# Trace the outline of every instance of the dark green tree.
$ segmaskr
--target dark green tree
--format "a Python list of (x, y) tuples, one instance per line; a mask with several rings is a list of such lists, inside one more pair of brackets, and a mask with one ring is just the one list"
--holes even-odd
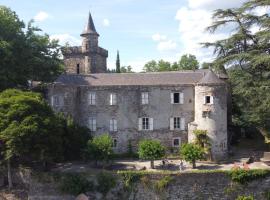
[(120, 60), (119, 51), (117, 51), (117, 55), (116, 64), (116, 73), (121, 73)]
[(162, 158), (165, 154), (165, 147), (159, 142), (161, 141), (155, 140), (142, 140), (144, 141), (140, 141), (139, 144), (138, 150), (139, 158), (147, 160), (150, 160), (151, 167), (153, 170), (154, 166), (154, 160), (156, 160)]
[(51, 40), (47, 34), (44, 35), (38, 34), (42, 31), (38, 28), (32, 26), (33, 21), (30, 21), (26, 28), (24, 22), (19, 19), (15, 12), (4, 6), (0, 6), (0, 91), (12, 87), (27, 87), (29, 79), (32, 80), (45, 82), (54, 80), (63, 70), (63, 65), (60, 56), (60, 47), (56, 40)]
[(196, 58), (196, 56), (190, 54), (186, 54), (182, 56), (179, 62), (178, 66), (178, 70), (195, 70), (199, 68), (199, 63)]
[(192, 167), (195, 168), (196, 168), (196, 160), (202, 159), (204, 155), (204, 149), (201, 147), (195, 144), (189, 143), (185, 144), (183, 144), (180, 148), (180, 156), (185, 160), (192, 163)]
[(120, 71), (122, 72), (120, 73), (133, 73), (132, 68), (129, 64), (128, 66), (122, 66)]

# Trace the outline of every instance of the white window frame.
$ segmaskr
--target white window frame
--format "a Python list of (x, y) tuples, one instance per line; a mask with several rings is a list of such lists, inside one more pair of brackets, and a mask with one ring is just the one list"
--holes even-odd
[(89, 106), (90, 105), (96, 105), (96, 93), (94, 92), (89, 92), (88, 97)]
[(110, 122), (110, 131), (112, 132), (116, 132), (117, 130), (117, 120), (115, 119), (111, 119)]
[(88, 127), (91, 131), (95, 132), (96, 130), (96, 118), (92, 117), (90, 117), (88, 123)]
[[(184, 104), (184, 93), (182, 92), (171, 92), (171, 104)], [(174, 95), (177, 94), (179, 95), (179, 102), (178, 103), (174, 101)]]
[[(212, 105), (214, 101), (214, 99), (212, 95), (205, 95), (204, 98), (204, 104), (207, 105)], [(207, 101), (207, 97), (210, 97), (210, 101), (208, 104)]]
[[(186, 130), (185, 118), (184, 117), (174, 116), (176, 117), (171, 117), (170, 120), (170, 130), (179, 130), (183, 131)], [(175, 127), (175, 119), (176, 121), (178, 117), (179, 118), (179, 122), (180, 124), (179, 129), (176, 125)]]
[(149, 93), (147, 92), (142, 92), (141, 95), (141, 101), (142, 105), (150, 104), (149, 103)]
[(110, 105), (116, 105), (117, 103), (117, 97), (116, 93), (110, 93)]
[[(143, 118), (139, 118), (139, 130), (148, 131), (154, 130), (153, 129), (153, 118), (147, 117), (141, 117)], [(148, 122), (148, 125), (145, 124), (144, 126), (144, 121), (145, 123)]]
[[(172, 140), (172, 146), (175, 147), (180, 147), (181, 145), (181, 137), (174, 137)], [(174, 142), (174, 140), (177, 140), (178, 138), (179, 144), (180, 145), (175, 145)]]

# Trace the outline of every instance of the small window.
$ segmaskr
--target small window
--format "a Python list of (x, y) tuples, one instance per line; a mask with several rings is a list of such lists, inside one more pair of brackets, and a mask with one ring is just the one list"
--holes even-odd
[(180, 117), (174, 117), (174, 129), (180, 129)]
[(86, 50), (88, 50), (89, 47), (87, 43), (85, 45)]
[(149, 130), (149, 126), (150, 128), (149, 123), (149, 118), (142, 118), (142, 129), (145, 130)]
[(89, 105), (95, 105), (96, 103), (96, 93), (94, 92), (90, 92), (88, 96), (88, 99)]
[(113, 139), (113, 147), (116, 148), (117, 146), (117, 142), (118, 144), (117, 139)]
[(91, 131), (96, 131), (96, 119), (94, 118), (90, 118), (89, 121), (89, 126), (88, 126)]
[(77, 74), (80, 74), (80, 64), (77, 64)]
[(111, 93), (110, 96), (110, 105), (116, 105), (117, 103), (117, 98), (116, 93)]
[(185, 118), (183, 117), (174, 117), (170, 118), (170, 130), (185, 130)]
[(149, 95), (148, 97), (148, 92), (142, 92), (141, 95), (142, 104), (144, 105), (149, 103), (149, 98), (148, 100)]
[(117, 120), (115, 119), (111, 119), (110, 122), (110, 131), (115, 132), (117, 131)]
[(204, 104), (213, 104), (213, 96), (211, 96), (207, 95), (206, 97), (205, 95)]
[(171, 93), (171, 103), (174, 104), (183, 104), (184, 102), (184, 93), (174, 92), (175, 93)]
[(179, 147), (181, 142), (181, 139), (179, 138), (173, 138), (173, 146), (175, 147)]

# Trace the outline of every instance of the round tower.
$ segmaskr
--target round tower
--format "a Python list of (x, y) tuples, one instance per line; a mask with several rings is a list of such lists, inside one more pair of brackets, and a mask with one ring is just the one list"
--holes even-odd
[(195, 118), (194, 122), (189, 124), (189, 134), (188, 138), (189, 142), (193, 142), (195, 137), (193, 131), (197, 129), (200, 130), (206, 130), (211, 144), (211, 158), (214, 160), (221, 160), (227, 157), (227, 86), (225, 82), (217, 77), (217, 76), (213, 71), (209, 70), (205, 75), (195, 86), (195, 113), (194, 111)]

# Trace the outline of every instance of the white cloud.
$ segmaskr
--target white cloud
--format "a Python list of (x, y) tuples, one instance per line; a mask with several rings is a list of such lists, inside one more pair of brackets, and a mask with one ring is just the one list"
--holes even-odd
[(161, 51), (171, 51), (176, 49), (177, 48), (177, 44), (171, 40), (165, 40), (167, 41), (163, 41), (159, 42), (159, 43), (157, 47), (158, 50)]
[(194, 9), (199, 9), (212, 10), (222, 8), (222, 9), (229, 8), (233, 8), (241, 5), (246, 0), (228, 0), (224, 1), (214, 0), (188, 0), (188, 2), (189, 8)]
[(167, 36), (163, 35), (158, 34), (160, 33), (155, 33), (157, 34), (152, 35), (152, 39), (155, 41), (157, 41), (166, 40), (167, 38)]
[(39, 11), (41, 12), (38, 12), (36, 16), (34, 16), (34, 20), (38, 22), (41, 22), (49, 18), (50, 17), (51, 17), (49, 14), (43, 11)]
[(73, 46), (79, 45), (81, 44), (81, 40), (80, 40), (77, 38), (68, 34), (55, 34), (50, 36), (51, 39), (55, 39), (59, 40), (59, 44), (64, 45), (67, 43), (68, 43)]
[(103, 22), (103, 26), (107, 27), (110, 26), (110, 21), (108, 19), (104, 19)]

